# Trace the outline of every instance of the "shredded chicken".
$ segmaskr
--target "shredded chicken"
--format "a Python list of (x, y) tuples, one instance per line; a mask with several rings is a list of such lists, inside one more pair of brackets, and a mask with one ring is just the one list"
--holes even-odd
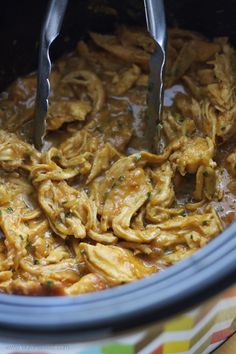
[(113, 285), (117, 285), (129, 282), (138, 279), (155, 271), (155, 267), (150, 267), (146, 266), (143, 262), (136, 257), (129, 251), (116, 246), (105, 246), (99, 243), (95, 246), (87, 244), (81, 243), (80, 248), (86, 263), (91, 271), (95, 272), (101, 276), (106, 280), (108, 284)]
[(166, 96), (162, 125), (157, 125), (160, 136), (165, 145), (161, 154), (147, 152), (144, 134), (146, 115), (146, 97), (148, 86), (149, 59), (156, 47), (148, 33), (141, 28), (122, 25), (112, 34), (91, 33), (88, 42), (80, 41), (74, 53), (57, 61), (53, 68), (50, 79), (52, 88), (49, 103), (45, 144), (42, 152), (38, 152), (30, 143), (30, 120), (33, 114), (36, 85), (35, 75), (18, 78), (0, 98), (0, 292), (30, 295), (75, 295), (104, 290), (111, 287), (135, 281), (159, 271), (191, 255), (213, 239), (236, 218), (235, 200), (236, 190), (236, 149), (234, 136), (236, 132), (236, 72), (235, 51), (225, 38), (217, 38), (210, 42), (199, 34), (175, 28), (169, 30), (167, 63), (165, 76)]
[(87, 115), (91, 110), (92, 108), (90, 104), (86, 102), (76, 100), (64, 101), (57, 101), (55, 100), (50, 103), (47, 120), (47, 125), (49, 130), (56, 130), (61, 127), (64, 123), (74, 121), (84, 121)]
[(236, 176), (236, 152), (232, 152), (227, 158), (228, 167), (230, 172), (233, 176)]

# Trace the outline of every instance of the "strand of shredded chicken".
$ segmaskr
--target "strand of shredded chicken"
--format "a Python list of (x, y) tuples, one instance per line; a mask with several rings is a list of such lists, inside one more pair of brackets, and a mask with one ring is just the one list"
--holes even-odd
[(163, 153), (158, 155), (147, 152), (144, 137), (149, 58), (155, 49), (153, 41), (143, 29), (120, 26), (114, 34), (91, 33), (88, 42), (79, 41), (75, 53), (59, 60), (54, 66), (51, 76), (51, 92), (47, 123), (47, 135), (43, 152), (38, 152), (29, 142), (26, 127), (33, 115), (36, 82), (35, 75), (20, 78), (12, 84), (0, 99), (0, 292), (30, 295), (74, 295), (101, 290), (134, 281), (160, 271), (194, 253), (213, 239), (236, 218), (235, 206), (236, 186), (236, 145), (234, 136), (236, 132), (236, 55), (226, 38), (216, 38), (211, 42), (197, 33), (175, 29), (169, 31), (168, 51), (165, 81), (166, 91), (162, 125), (157, 126), (166, 145)]

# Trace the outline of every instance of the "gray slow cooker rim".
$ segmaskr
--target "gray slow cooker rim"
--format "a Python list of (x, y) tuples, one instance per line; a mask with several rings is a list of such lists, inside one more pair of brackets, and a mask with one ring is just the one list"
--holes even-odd
[(53, 339), (63, 334), (63, 338), (76, 338), (76, 340), (84, 340), (88, 337), (99, 338), (156, 322), (185, 311), (190, 308), (215, 295), (226, 288), (234, 282), (236, 274), (236, 223), (234, 223), (202, 249), (191, 256), (166, 270), (131, 284), (124, 285), (96, 293), (74, 296), (66, 296), (38, 297), (0, 294), (0, 333), (7, 337), (13, 333), (20, 338), (25, 336), (35, 338), (41, 337)]

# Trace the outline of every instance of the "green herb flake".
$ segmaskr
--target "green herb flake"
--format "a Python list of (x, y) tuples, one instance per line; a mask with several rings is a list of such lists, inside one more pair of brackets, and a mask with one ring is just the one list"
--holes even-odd
[(181, 124), (184, 122), (184, 118), (182, 117), (181, 117), (177, 119), (177, 121), (180, 125)]
[(97, 128), (96, 126), (96, 130), (100, 133), (103, 133), (103, 129), (99, 126)]
[(222, 125), (221, 128), (221, 129), (223, 132), (226, 128), (226, 126)]
[(36, 265), (40, 264), (39, 260), (34, 259), (36, 260), (34, 260), (34, 265)]
[(150, 200), (151, 196), (151, 192), (149, 191), (147, 194), (147, 199)]
[(119, 176), (118, 179), (119, 182), (121, 182), (125, 180), (125, 177), (123, 176)]
[(107, 189), (104, 193), (104, 201), (107, 199), (109, 192)]
[(55, 158), (59, 160), (61, 160), (62, 157), (60, 155), (56, 155)]
[(9, 207), (6, 209), (7, 214), (8, 213), (9, 214), (13, 213), (13, 208)]
[(191, 233), (190, 238), (192, 241), (193, 239), (193, 235)]
[(49, 280), (44, 283), (47, 287), (52, 287), (53, 285), (53, 281)]
[(221, 206), (218, 206), (216, 209), (217, 212), (223, 212), (224, 210), (225, 209)]
[(185, 135), (186, 137), (190, 137), (191, 136), (191, 132), (190, 132), (187, 130), (186, 129)]
[(185, 210), (181, 212), (181, 216), (186, 217), (187, 215), (186, 211)]
[(117, 185), (116, 181), (113, 181), (112, 184), (111, 188), (117, 187), (115, 186)]
[(22, 240), (24, 240), (24, 238), (20, 233), (19, 236), (21, 239)]
[(73, 213), (69, 211), (70, 212), (66, 212), (65, 215), (66, 218), (70, 218), (74, 216), (74, 214)]
[(203, 174), (204, 177), (208, 177), (209, 175), (210, 174), (206, 171), (204, 171)]
[(141, 158), (141, 154), (136, 154), (135, 156), (134, 154), (135, 161), (139, 161), (142, 157)]
[(206, 220), (205, 219), (202, 223), (203, 227), (204, 226), (208, 225), (208, 221)]

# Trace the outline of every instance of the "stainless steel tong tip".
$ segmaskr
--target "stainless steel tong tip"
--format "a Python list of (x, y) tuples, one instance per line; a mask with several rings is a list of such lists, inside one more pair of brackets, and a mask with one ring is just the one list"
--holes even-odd
[(33, 128), (34, 132), (34, 144), (37, 149), (41, 150), (45, 133), (46, 125), (46, 117), (48, 109), (48, 97), (50, 93), (50, 86), (49, 77), (51, 70), (51, 63), (50, 59), (49, 50), (50, 46), (55, 39), (59, 34), (63, 19), (65, 11), (67, 6), (68, 0), (50, 0), (45, 19), (42, 26), (41, 33), (39, 49), (39, 57), (37, 79), (37, 88), (35, 110), (34, 124)]
[(160, 152), (161, 148), (158, 140), (160, 136), (158, 138), (158, 127), (160, 127), (164, 90), (164, 70), (166, 58), (166, 49), (167, 35), (164, 4), (162, 0), (144, 0), (145, 9), (147, 26), (148, 30), (155, 41), (156, 45), (156, 48), (150, 59), (150, 65), (149, 84), (147, 96), (147, 102), (148, 106), (146, 128), (146, 138), (149, 143), (149, 149), (154, 152)]

